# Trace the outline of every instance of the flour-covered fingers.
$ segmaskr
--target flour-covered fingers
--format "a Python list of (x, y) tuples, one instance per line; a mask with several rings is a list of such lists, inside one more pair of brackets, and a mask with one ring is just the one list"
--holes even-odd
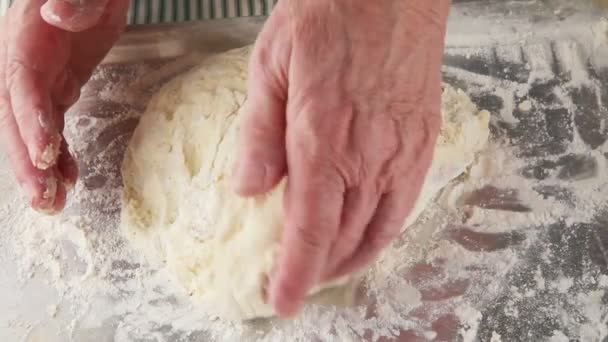
[(9, 57), (7, 58), (6, 81), (15, 120), (24, 143), (27, 148), (32, 163), (38, 168), (43, 170), (54, 166), (59, 155), (62, 139), (55, 121), (55, 115), (49, 92), (38, 72), (20, 61)]
[(56, 51), (58, 42), (66, 38), (54, 28), (45, 23), (36, 12), (41, 4), (35, 0), (25, 0), (16, 2), (6, 20), (7, 30), (2, 33), (4, 37), (5, 53), (1, 67), (9, 97), (14, 118), (33, 165), (40, 169), (48, 169), (54, 165), (59, 154), (61, 137), (55, 118), (55, 110), (51, 97), (54, 62), (58, 56), (68, 55), (69, 51)]
[[(43, 170), (35, 167), (32, 162), (28, 148), (23, 139), (14, 114), (11, 98), (7, 85), (6, 78), (7, 52), (6, 35), (0, 34), (0, 147), (7, 155), (17, 180), (23, 189), (32, 208), (45, 213), (56, 213), (58, 207), (63, 207), (65, 200), (63, 185), (58, 186), (58, 182), (62, 178), (58, 171), (53, 167)], [(6, 22), (0, 21), (0, 32), (7, 32), (2, 30)]]
[(55, 201), (57, 193), (57, 180), (53, 169), (42, 170), (38, 169), (32, 164), (26, 147), (22, 140), (15, 120), (13, 116), (7, 91), (2, 82), (2, 73), (0, 70), (0, 146), (8, 157), (17, 180), (25, 192), (31, 206), (35, 209), (46, 213), (55, 211)]

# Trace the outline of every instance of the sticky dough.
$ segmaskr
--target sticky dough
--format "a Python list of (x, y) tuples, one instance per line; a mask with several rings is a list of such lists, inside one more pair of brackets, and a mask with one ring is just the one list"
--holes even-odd
[[(123, 229), (130, 242), (153, 264), (166, 267), (198, 304), (207, 307), (210, 315), (235, 320), (240, 320), (273, 315), (273, 309), (264, 301), (263, 288), (266, 276), (272, 267), (282, 228), (282, 197), (284, 182), (265, 196), (253, 199), (238, 198), (232, 191), (229, 177), (235, 155), (238, 126), (238, 113), (245, 100), (247, 67), (250, 48), (246, 47), (205, 59), (199, 66), (166, 84), (152, 99), (129, 144), (122, 167), (124, 185), (121, 221)], [(477, 109), (464, 92), (446, 86), (442, 97), (443, 124), (431, 168), (414, 209), (404, 224), (404, 228), (414, 222), (426, 205), (449, 181), (463, 173), (488, 139), (489, 113)]]

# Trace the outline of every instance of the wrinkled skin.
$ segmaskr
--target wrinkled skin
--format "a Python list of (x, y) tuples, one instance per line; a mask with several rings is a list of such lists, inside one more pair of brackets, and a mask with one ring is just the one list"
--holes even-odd
[(243, 196), (264, 194), (288, 174), (288, 183), (284, 201), (286, 220), (279, 259), (269, 283), (269, 299), (281, 316), (290, 316), (297, 313), (307, 292), (317, 284), (355, 271), (370, 263), (399, 232), (418, 195), (430, 163), (440, 125), (441, 67), (444, 37), (449, 1), (403, 0), (368, 1), (364, 0), (283, 0), (278, 4), (257, 40), (251, 61), (247, 104), (241, 136), (240, 155), (235, 170), (236, 191)]
[(15, 2), (5, 17), (0, 20), (0, 146), (8, 155), (17, 179), (24, 189), (33, 208), (46, 213), (57, 213), (65, 205), (66, 193), (75, 183), (78, 173), (77, 165), (69, 151), (67, 143), (63, 137), (64, 112), (78, 99), (81, 87), (89, 78), (93, 69), (108, 51), (124, 27), (128, 1), (111, 0), (90, 27), (84, 24), (77, 27), (82, 32), (72, 32), (60, 29), (44, 21), (40, 13), (44, 2), (40, 0), (21, 0)]
[[(307, 292), (315, 285), (359, 269), (371, 262), (398, 233), (418, 194), (429, 166), (440, 123), (440, 70), (449, 0), (383, 0), (281, 0), (266, 24), (256, 43), (251, 62), (248, 99), (234, 179), (236, 191), (245, 197), (264, 194), (288, 174), (288, 184), (285, 196), (286, 225), (280, 255), (269, 285), (269, 299), (281, 316), (290, 316), (297, 313)], [(64, 206), (66, 190), (76, 182), (77, 168), (62, 135), (64, 111), (77, 100), (80, 88), (123, 30), (128, 2), (124, 0), (63, 1), (21, 0), (16, 2), (0, 25), (0, 144), (9, 157), (16, 175), (34, 208), (46, 212), (57, 212)], [(61, 153), (43, 153), (50, 147), (60, 147)]]

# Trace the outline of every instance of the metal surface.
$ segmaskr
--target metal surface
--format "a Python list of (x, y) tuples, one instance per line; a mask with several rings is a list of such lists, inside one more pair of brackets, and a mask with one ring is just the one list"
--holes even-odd
[[(587, 20), (576, 19), (576, 15), (588, 16), (577, 12), (575, 3), (559, 10), (547, 11), (544, 17), (533, 14), (530, 20), (539, 26), (529, 26), (532, 33), (548, 30), (521, 45), (521, 51), (516, 58), (502, 59), (500, 50), (512, 43), (506, 42), (446, 50), (444, 80), (466, 88), (477, 88), (471, 94), (480, 107), (490, 109), (494, 114), (502, 110), (505, 98), (497, 95), (506, 84), (531, 85), (525, 93), (509, 95), (516, 105), (530, 99), (536, 104), (528, 114), (515, 107), (512, 114), (520, 122), (515, 126), (507, 124), (498, 119), (493, 129), (494, 138), (509, 141), (520, 149), (519, 157), (527, 161), (528, 167), (521, 171), (525, 177), (541, 180), (553, 179), (552, 184), (534, 189), (542, 196), (567, 202), (571, 199), (565, 185), (572, 186), (598, 176), (598, 163), (589, 154), (603, 145), (608, 137), (603, 123), (608, 117), (608, 70), (597, 63), (599, 56), (580, 54), (585, 48), (581, 33), (589, 27), (585, 22), (593, 22), (594, 15), (590, 15)], [(591, 291), (603, 292), (599, 306), (608, 307), (608, 293), (593, 281), (601, 275), (608, 275), (608, 250), (607, 207), (598, 202), (595, 216), (591, 221), (577, 222), (565, 217), (558, 223), (547, 226), (529, 226), (539, 235), (534, 244), (522, 252), (524, 261), (507, 276), (503, 294), (491, 301), (483, 311), (478, 337), (482, 341), (489, 341), (496, 332), (506, 341), (546, 341), (556, 331), (562, 331), (572, 341), (590, 341), (595, 339), (581, 337), (580, 332), (563, 325), (565, 315), (583, 325), (588, 323), (572, 299)], [(534, 292), (538, 275), (548, 282), (564, 277), (571, 279), (573, 285), (565, 292), (551, 287)], [(531, 62), (527, 57), (539, 51), (546, 51), (546, 57), (538, 67), (551, 72), (551, 76), (537, 81), (533, 80), (536, 70), (529, 67)], [(468, 71), (480, 78), (488, 77), (496, 81), (493, 86), (484, 89), (469, 77), (465, 80), (459, 79), (457, 73), (450, 73), (450, 67)], [(574, 153), (569, 148), (576, 136), (583, 140), (584, 148)], [(571, 81), (583, 71), (589, 78), (580, 84)], [(559, 22), (548, 25), (544, 21), (553, 14)], [(513, 299), (513, 294), (527, 292), (531, 295)], [(575, 56), (581, 60), (565, 60), (563, 56)], [(607, 14), (598, 7), (595, 15)], [(603, 41), (601, 49), (605, 49), (608, 42)], [(558, 30), (560, 24), (568, 28)], [(604, 319), (608, 313), (602, 310)]]

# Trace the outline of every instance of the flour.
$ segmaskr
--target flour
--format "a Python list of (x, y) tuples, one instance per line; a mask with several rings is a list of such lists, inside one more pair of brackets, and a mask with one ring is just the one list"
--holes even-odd
[(61, 24), (62, 23), (62, 19), (53, 11), (52, 11), (50, 5), (46, 5), (41, 7), (41, 14), (47, 21), (52, 22), (57, 24)]
[(456, 314), (462, 322), (466, 322), (460, 329), (459, 334), (461, 338), (465, 341), (472, 341), (476, 338), (479, 324), (482, 318), (481, 313), (477, 310), (469, 306), (459, 306), (456, 310)]
[(564, 335), (561, 331), (555, 330), (557, 331), (554, 331), (552, 336), (551, 337), (550, 342), (568, 342), (570, 341), (566, 335)]
[(502, 342), (502, 340), (501, 335), (495, 332), (492, 332), (492, 336), (491, 337), (490, 342)]
[[(0, 334), (14, 332), (7, 340), (43, 338), (47, 341), (133, 340), (194, 341), (376, 340), (386, 336), (418, 337), (428, 340), (518, 340), (511, 334), (530, 329), (518, 322), (548, 327), (532, 340), (566, 341), (572, 339), (595, 341), (606, 338), (607, 314), (601, 298), (608, 290), (608, 277), (594, 266), (602, 260), (576, 259), (576, 255), (596, 246), (598, 233), (593, 223), (601, 220), (608, 184), (606, 157), (608, 145), (602, 138), (606, 127), (597, 120), (597, 132), (580, 128), (596, 119), (588, 114), (604, 110), (589, 104), (603, 102), (600, 81), (586, 69), (586, 60), (598, 70), (607, 65), (607, 21), (586, 21), (585, 25), (570, 25), (567, 20), (549, 28), (518, 24), (517, 31), (493, 18), (473, 20), (468, 16), (458, 22), (480, 29), (475, 35), (459, 34), (457, 24), (448, 36), (448, 54), (470, 61), (495, 61), (499, 72), (468, 69), (446, 58), (445, 78), (463, 85), (476, 101), (492, 111), (493, 142), (482, 152), (467, 174), (442, 192), (436, 203), (387, 250), (357, 289), (357, 306), (341, 309), (316, 305), (308, 306), (296, 321), (267, 320), (240, 324), (202, 320), (205, 315), (167, 274), (152, 268), (130, 248), (117, 229), (120, 191), (119, 165), (126, 142), (153, 88), (129, 87), (144, 76), (153, 79), (158, 66), (104, 67), (94, 75), (78, 107), (66, 119), (67, 136), (81, 162), (81, 175), (64, 214), (46, 218), (29, 209), (10, 172), (6, 158), (0, 158), (0, 223), (4, 233), (0, 240), (0, 263), (11, 266), (0, 268), (0, 295), (8, 306)], [(561, 82), (554, 82), (555, 71), (547, 52), (556, 52)], [(542, 41), (545, 36), (564, 38), (553, 44)], [(503, 43), (494, 51), (483, 48), (489, 44)], [(10, 298), (22, 290), (23, 298)], [(489, 27), (494, 35), (480, 32)], [(528, 304), (538, 297), (540, 305)], [(503, 323), (515, 328), (503, 330)], [(585, 95), (593, 101), (580, 101)], [(13, 285), (5, 282), (18, 278)], [(139, 93), (125, 92), (137, 88)]]

